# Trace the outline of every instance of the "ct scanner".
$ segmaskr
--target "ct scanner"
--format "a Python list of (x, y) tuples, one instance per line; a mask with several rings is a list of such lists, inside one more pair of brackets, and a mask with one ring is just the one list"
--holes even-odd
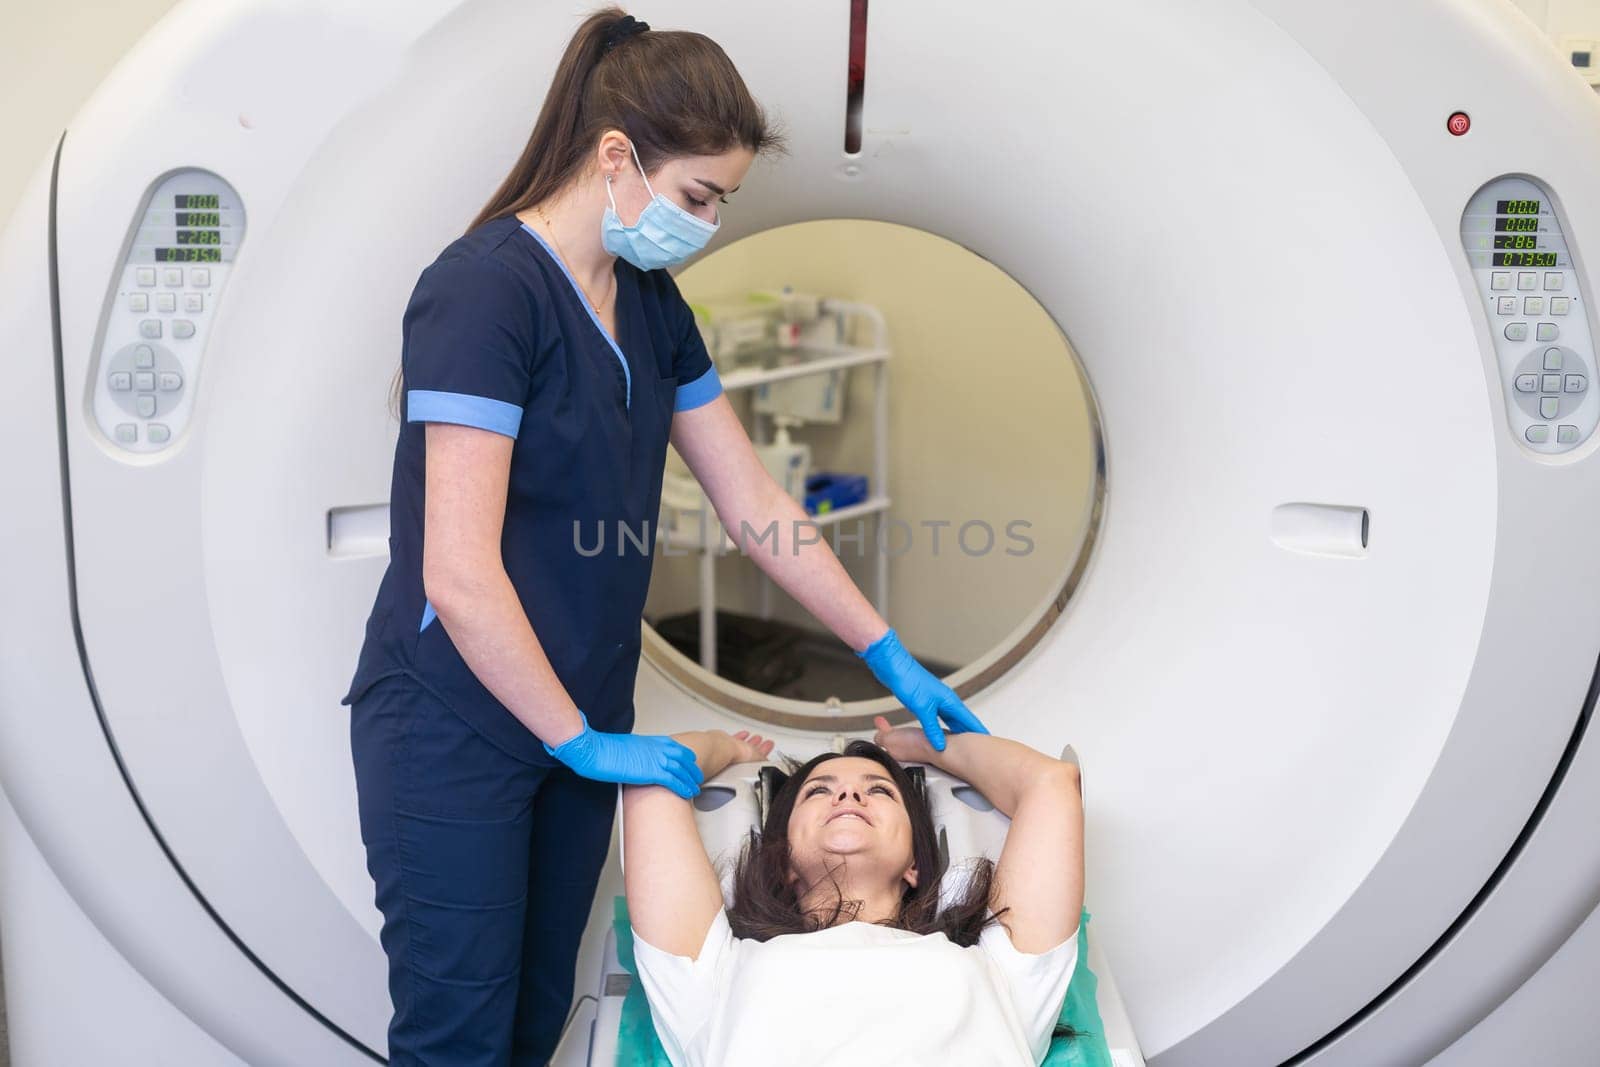
[[(1072, 741), (1088, 766), (1090, 906), (1145, 1053), (1154, 1065), (1600, 1063), (1592, 990), (1600, 971), (1600, 742), (1588, 735), (1600, 648), (1600, 477), (1591, 290), (1600, 243), (1600, 103), (1507, 3), (1434, 0), (1141, 0), (1058, 4), (871, 3), (862, 150), (844, 153), (849, 4), (658, 0), (638, 16), (716, 38), (791, 137), (791, 157), (754, 167), (718, 243), (808, 219), (857, 216), (918, 227), (962, 244), (1021, 282), (1058, 322), (1080, 358), (1104, 448), (1093, 544), (1006, 642), (955, 678), (986, 723), (1050, 752)], [(193, 0), (174, 9), (118, 66), (42, 163), (0, 247), (7, 402), (0, 428), (4, 612), (0, 614), (0, 911), (15, 1063), (357, 1064), (381, 1061), (389, 1003), (356, 817), (343, 692), (385, 556), (384, 507), (394, 431), (384, 400), (414, 277), (475, 213), (520, 149), (580, 7), (523, 0)], [(788, 752), (814, 751), (889, 701), (828, 710), (718, 691), (653, 638), (637, 686), (640, 731), (761, 723)], [(219, 214), (216, 254), (168, 241), (183, 209)], [(598, 946), (618, 882), (613, 859), (587, 945)], [(150, 373), (152, 403), (113, 388), (113, 375)], [(597, 953), (586, 948), (576, 991), (592, 990)], [(134, 310), (140, 289), (184, 303)]]

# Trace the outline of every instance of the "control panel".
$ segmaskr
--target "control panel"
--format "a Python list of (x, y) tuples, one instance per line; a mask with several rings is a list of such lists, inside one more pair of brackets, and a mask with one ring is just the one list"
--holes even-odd
[(1586, 288), (1573, 260), (1565, 228), (1547, 188), (1525, 177), (1503, 177), (1485, 185), (1472, 197), (1461, 218), (1461, 239), (1490, 322), (1510, 424), (1524, 447), (1546, 455), (1569, 451), (1592, 436), (1600, 419), (1600, 402), (1594, 380), (1595, 352), (1584, 302)]
[(91, 406), (98, 428), (115, 447), (131, 453), (160, 453), (180, 437), (190, 418), (197, 375), (210, 326), (244, 234), (244, 210), (231, 185), (211, 172), (190, 168), (159, 179), (141, 203), (103, 314), (100, 346), (92, 372)]

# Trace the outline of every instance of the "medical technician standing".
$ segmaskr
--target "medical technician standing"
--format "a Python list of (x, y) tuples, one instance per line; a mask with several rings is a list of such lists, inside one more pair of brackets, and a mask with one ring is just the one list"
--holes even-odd
[[(954, 693), (918, 664), (852, 583), (825, 543), (795, 544), (794, 525), (806, 515), (767, 475), (725, 397), (692, 315), (666, 269), (701, 250), (719, 226), (713, 198), (737, 188), (757, 153), (782, 146), (724, 51), (702, 34), (658, 31), (612, 7), (587, 17), (567, 47), (522, 157), (471, 227), (422, 272), (403, 318), (401, 423), (391, 489), (391, 559), (366, 627), (365, 643), (347, 697), (363, 839), (376, 889), (394, 1011), (388, 1033), (391, 1064), (546, 1064), (557, 1045), (571, 1000), (576, 954), (609, 843), (618, 782), (657, 784), (692, 797), (701, 783), (692, 752), (668, 737), (631, 735), (641, 625), (669, 433), (729, 530), (779, 528), (779, 549), (751, 553), (767, 573), (859, 654), (943, 748), (942, 714), (952, 731), (984, 729)], [(645, 536), (646, 549), (618, 537), (618, 523)]]

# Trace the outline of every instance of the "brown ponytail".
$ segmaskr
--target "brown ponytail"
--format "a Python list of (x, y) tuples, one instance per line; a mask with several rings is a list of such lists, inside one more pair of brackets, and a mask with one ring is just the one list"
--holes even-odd
[(741, 145), (757, 154), (783, 150), (783, 136), (769, 129), (767, 118), (725, 52), (711, 39), (696, 32), (651, 30), (626, 37), (607, 51), (604, 44), (609, 33), (627, 14), (613, 5), (587, 15), (566, 48), (526, 146), (513, 168), (468, 228), (515, 213), (545, 200), (581, 173), (603, 132), (619, 128), (631, 138), (647, 173), (674, 157), (720, 154)]

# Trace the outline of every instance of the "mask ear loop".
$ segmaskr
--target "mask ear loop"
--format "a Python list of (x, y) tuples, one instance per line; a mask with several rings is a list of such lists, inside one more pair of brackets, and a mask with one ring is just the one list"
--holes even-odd
[(642, 177), (651, 196), (652, 200), (656, 198), (655, 194), (637, 154), (636, 148), (630, 138), (630, 150), (640, 171)]
[[(630, 138), (630, 149), (648, 190), (651, 194), (651, 199), (655, 200), (659, 194), (655, 194), (638, 156), (635, 146)], [(716, 209), (716, 219), (709, 224), (714, 228), (720, 228), (720, 209)], [(608, 197), (611, 192), (611, 176), (607, 175)], [(671, 205), (681, 213), (682, 209), (675, 205)], [(615, 211), (614, 197), (611, 204)]]
[[(636, 150), (630, 138), (630, 149), (648, 190), (651, 194), (651, 198), (653, 201), (656, 197), (637, 155)], [(607, 173), (606, 180), (608, 198), (612, 211), (617, 215), (620, 223), (620, 214), (617, 210), (612, 187), (613, 175)]]
[[(650, 195), (651, 200), (656, 200), (658, 196), (650, 183), (650, 179), (645, 173), (645, 164), (638, 162), (638, 150), (634, 146), (634, 142), (631, 137), (627, 143), (627, 149), (634, 154), (634, 164), (638, 169), (638, 177), (645, 179), (645, 189)], [(611, 203), (611, 209), (621, 223), (622, 215), (616, 208), (616, 198), (611, 192), (611, 174), (605, 174), (605, 195)], [(703, 226), (710, 226), (713, 230), (722, 228), (722, 208), (717, 208), (717, 220), (708, 223), (702, 219), (693, 219)], [(680, 214), (688, 214), (668, 199), (669, 206), (674, 206)], [(641, 210), (639, 218), (646, 218)]]

